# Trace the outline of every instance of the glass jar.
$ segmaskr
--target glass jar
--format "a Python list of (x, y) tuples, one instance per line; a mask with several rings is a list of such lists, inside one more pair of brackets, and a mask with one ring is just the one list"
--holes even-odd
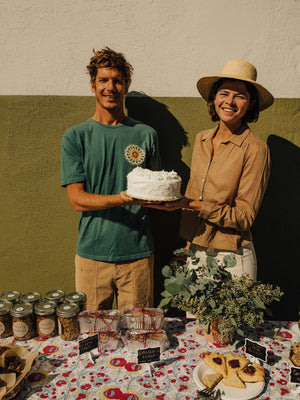
[(33, 308), (41, 299), (41, 294), (37, 292), (28, 292), (30, 293), (23, 294), (20, 299), (21, 302), (24, 303), (28, 303), (32, 304)]
[(12, 303), (8, 301), (1, 300), (0, 303), (0, 339), (6, 338), (10, 336), (12, 336), (12, 318), (10, 314), (11, 306), (12, 308)]
[(18, 303), (21, 295), (21, 293), (17, 291), (8, 291), (4, 293), (2, 293), (1, 298), (3, 300), (9, 301), (13, 304), (14, 304)]
[(56, 311), (58, 318), (58, 323), (59, 333), (60, 337), (64, 340), (73, 340), (77, 339), (80, 333), (79, 322), (77, 317), (79, 313), (79, 306), (74, 303), (66, 303), (58, 306)]
[(61, 290), (54, 290), (47, 292), (44, 297), (44, 300), (47, 301), (53, 301), (57, 304), (59, 304), (63, 303), (65, 296), (65, 292)]
[(65, 298), (65, 302), (68, 303), (74, 303), (78, 305), (80, 309), (80, 311), (84, 311), (86, 307), (85, 308), (86, 302), (86, 294), (81, 292), (71, 292), (73, 293), (69, 293)]
[(31, 304), (27, 303), (21, 304), (23, 303), (20, 303), (13, 305), (10, 311), (12, 318), (12, 327), (13, 335), (16, 340), (27, 340), (31, 339), (34, 335), (35, 330), (34, 327), (33, 308)]
[(37, 332), (38, 336), (45, 339), (51, 338), (57, 334), (57, 330), (58, 324), (57, 325), (56, 306), (57, 306), (55, 302), (43, 302), (39, 302), (39, 303), (35, 305), (36, 322)]

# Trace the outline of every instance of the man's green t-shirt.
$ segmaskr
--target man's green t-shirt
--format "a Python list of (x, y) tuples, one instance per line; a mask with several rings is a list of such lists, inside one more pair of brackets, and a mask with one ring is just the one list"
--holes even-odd
[[(157, 133), (150, 127), (130, 118), (126, 118), (120, 125), (112, 126), (105, 125), (91, 119), (68, 129), (64, 134), (62, 140), (62, 171), (61, 186), (85, 181), (85, 190), (90, 193), (101, 194), (118, 194), (127, 188), (127, 174), (137, 166), (156, 170), (160, 169)], [(123, 207), (115, 207), (105, 210), (82, 212), (79, 224), (79, 232), (76, 253), (82, 257), (95, 260), (113, 262), (144, 258), (154, 253), (153, 243), (146, 209), (136, 204)]]

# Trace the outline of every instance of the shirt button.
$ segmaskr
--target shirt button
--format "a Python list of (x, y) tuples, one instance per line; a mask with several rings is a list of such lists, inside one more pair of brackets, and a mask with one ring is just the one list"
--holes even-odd
[(199, 199), (202, 200), (202, 196), (200, 196)]
[(203, 182), (206, 180), (203, 178), (202, 181)]

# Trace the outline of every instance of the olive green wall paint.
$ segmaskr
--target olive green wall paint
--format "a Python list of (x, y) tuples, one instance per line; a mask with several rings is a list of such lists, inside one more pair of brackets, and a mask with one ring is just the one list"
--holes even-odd
[[(57, 287), (68, 292), (74, 290), (74, 261), (79, 215), (70, 208), (65, 189), (60, 188), (60, 143), (65, 129), (90, 117), (94, 110), (94, 97), (36, 96), (0, 96), (1, 119), (0, 123), (1, 145), (0, 149), (1, 203), (0, 247), (0, 292), (17, 289), (21, 292), (38, 291), (42, 293)], [(261, 114), (258, 122), (252, 125), (254, 132), (270, 145), (273, 164), (270, 185), (253, 231), (259, 266), (259, 278), (279, 284), (290, 292), (298, 293), (297, 281), (288, 282), (286, 277), (294, 276), (296, 265), (290, 254), (298, 249), (299, 238), (298, 233), (299, 197), (299, 148), (300, 144), (299, 123), (299, 99), (276, 99), (275, 104)], [(187, 182), (193, 142), (196, 134), (203, 129), (214, 126), (207, 113), (204, 101), (200, 98), (153, 98), (134, 92), (127, 97), (126, 104), (129, 115), (154, 127), (159, 134), (164, 169), (175, 169), (183, 178), (183, 188)], [(173, 250), (183, 244), (178, 236), (179, 214), (153, 211), (152, 218), (157, 248), (155, 297), (157, 303), (162, 289), (159, 270), (168, 260)], [(285, 308), (285, 319), (291, 319), (297, 312), (289, 293), (280, 307), (275, 310), (278, 317)], [(284, 199), (289, 195), (288, 204)]]

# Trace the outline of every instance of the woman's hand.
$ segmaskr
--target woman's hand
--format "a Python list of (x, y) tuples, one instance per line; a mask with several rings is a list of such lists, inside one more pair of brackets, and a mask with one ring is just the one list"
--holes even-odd
[(190, 210), (199, 212), (200, 211), (202, 206), (202, 202), (198, 200), (191, 199), (184, 196), (182, 196), (179, 200), (175, 201), (163, 202), (155, 204), (155, 203), (151, 202), (148, 204), (144, 204), (145, 207), (154, 208), (167, 211), (173, 211), (181, 209), (188, 209)]
[(178, 200), (174, 201), (160, 202), (161, 203), (155, 202), (149, 202), (149, 204), (144, 204), (143, 206), (150, 208), (153, 208), (168, 211), (173, 211), (184, 208), (187, 208), (190, 200), (184, 196)]
[(122, 205), (128, 205), (132, 204), (145, 206), (152, 205), (158, 205), (162, 203), (159, 201), (150, 201), (137, 199), (127, 195), (125, 191), (123, 191), (120, 193), (120, 197), (124, 204)]

